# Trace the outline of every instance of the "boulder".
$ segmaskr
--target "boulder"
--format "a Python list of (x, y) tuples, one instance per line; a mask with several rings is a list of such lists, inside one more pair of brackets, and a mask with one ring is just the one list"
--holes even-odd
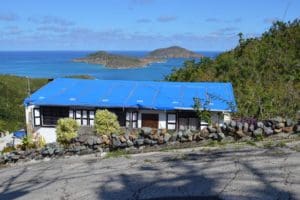
[(207, 128), (203, 128), (200, 132), (201, 137), (206, 138), (208, 138), (209, 134), (209, 132)]
[(144, 140), (144, 144), (149, 145), (151, 144), (152, 140), (147, 138), (145, 139)]
[(275, 125), (275, 128), (280, 129), (280, 128), (284, 128), (285, 126), (286, 125), (282, 122), (278, 123)]
[(187, 138), (193, 134), (191, 131), (191, 130), (188, 129), (183, 132), (183, 137)]
[(209, 133), (216, 133), (217, 131), (217, 129), (212, 127), (213, 126), (209, 126), (208, 129)]
[(152, 132), (152, 128), (148, 127), (144, 127), (141, 129), (141, 133), (145, 136), (149, 136)]
[(278, 116), (272, 119), (272, 120), (278, 123), (282, 123), (284, 121), (282, 117)]
[(296, 133), (300, 133), (300, 125), (298, 124), (299, 125), (295, 125), (294, 128), (294, 132)]
[(196, 133), (193, 137), (193, 140), (197, 141), (201, 141), (205, 139), (201, 136), (201, 134), (200, 133)]
[(209, 133), (209, 138), (214, 140), (218, 140), (219, 137), (218, 137), (217, 133), (211, 133), (210, 135)]
[(177, 134), (177, 138), (179, 139), (183, 136), (183, 132), (182, 131), (178, 131)]
[(237, 121), (231, 120), (230, 125), (232, 128), (236, 128), (237, 123), (235, 122)]
[(264, 127), (264, 134), (267, 136), (269, 136), (273, 134), (275, 132), (270, 128)]
[(246, 121), (243, 125), (243, 132), (246, 133), (247, 133), (249, 129), (249, 125)]
[(246, 136), (241, 129), (236, 131), (235, 130), (235, 135), (239, 138), (245, 137)]
[(94, 144), (94, 138), (92, 137), (88, 137), (88, 138), (85, 143), (86, 144), (90, 146), (93, 146)]
[(274, 131), (275, 134), (277, 134), (282, 132), (282, 128), (275, 128)]
[(119, 138), (119, 140), (123, 143), (125, 143), (127, 141), (124, 135), (120, 135)]
[(117, 138), (112, 138), (112, 146), (113, 148), (117, 148), (121, 146), (121, 143), (119, 139)]
[(254, 124), (251, 124), (249, 127), (249, 131), (252, 132), (256, 129), (255, 128)]
[(160, 136), (159, 137), (157, 141), (158, 144), (163, 144), (164, 142), (164, 136), (162, 135)]
[(260, 128), (264, 128), (264, 123), (262, 122), (257, 122), (257, 127)]
[(144, 139), (140, 138), (141, 139), (136, 139), (135, 141), (135, 145), (140, 146), (144, 144)]
[(255, 137), (260, 136), (262, 136), (263, 132), (263, 129), (261, 128), (257, 128), (256, 131), (255, 129), (253, 133)]
[(126, 142), (128, 147), (129, 147), (133, 146), (133, 142), (131, 140), (127, 140), (127, 142)]
[(225, 134), (221, 132), (219, 132), (217, 133), (218, 137), (219, 140), (223, 140), (225, 138)]
[(242, 130), (243, 128), (243, 123), (239, 122), (238, 121), (236, 127), (238, 130)]
[(281, 129), (283, 130), (282, 131), (285, 133), (292, 133), (293, 131), (293, 127), (285, 127)]
[(171, 137), (172, 136), (168, 133), (165, 133), (164, 136), (163, 141), (164, 139), (164, 143), (168, 143)]
[(285, 123), (285, 125), (289, 127), (294, 125), (293, 121), (291, 119), (287, 119)]

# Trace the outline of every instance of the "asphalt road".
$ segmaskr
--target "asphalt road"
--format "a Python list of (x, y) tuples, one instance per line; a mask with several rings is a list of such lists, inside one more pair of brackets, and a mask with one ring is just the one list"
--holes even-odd
[(58, 199), (62, 200), (67, 199), (149, 199), (153, 200), (166, 199), (260, 199), (265, 200), (272, 199), (300, 199), (300, 152), (286, 148), (263, 149), (248, 147), (246, 148), (228, 148), (224, 150), (215, 150), (205, 151), (201, 149), (192, 149), (131, 155), (129, 158), (124, 157), (104, 159), (92, 155), (29, 163), (0, 169), (0, 200), (21, 199)]

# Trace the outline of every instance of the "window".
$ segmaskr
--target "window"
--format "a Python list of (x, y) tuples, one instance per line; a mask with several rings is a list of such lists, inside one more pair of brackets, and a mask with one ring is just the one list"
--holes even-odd
[(69, 116), (69, 111), (68, 107), (55, 107), (50, 106), (48, 107), (42, 107), (40, 108), (42, 119), (41, 117), (42, 125), (45, 126), (55, 126), (60, 118), (65, 118)]
[(41, 125), (41, 121), (40, 110), (39, 108), (34, 108), (34, 125), (36, 126), (40, 126)]
[(176, 128), (176, 114), (168, 113), (167, 116), (167, 129), (170, 130), (175, 130)]
[(89, 124), (90, 126), (94, 126), (94, 123), (95, 111), (89, 111)]
[(138, 113), (136, 112), (127, 112), (126, 115), (126, 127), (131, 128), (138, 128)]
[(82, 110), (77, 109), (76, 111), (75, 109), (75, 118), (74, 115), (74, 111), (72, 110), (69, 111), (69, 116), (70, 118), (74, 118), (80, 126), (81, 125), (86, 126), (91, 125), (89, 126), (94, 126), (94, 123), (95, 111), (91, 110)]

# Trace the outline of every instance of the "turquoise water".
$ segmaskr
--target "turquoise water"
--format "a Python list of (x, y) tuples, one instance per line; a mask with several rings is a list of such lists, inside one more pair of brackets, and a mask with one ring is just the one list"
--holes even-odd
[[(99, 65), (72, 62), (72, 59), (86, 56), (93, 51), (35, 51), (31, 52), (27, 51), (26, 52), (16, 51), (14, 52), (0, 52), (0, 74), (6, 74), (31, 77), (36, 78), (54, 78), (72, 75), (89, 75), (99, 79), (134, 80), (163, 80), (166, 75), (170, 74), (173, 68), (181, 67), (185, 60), (186, 59), (170, 59), (163, 63), (154, 63), (144, 68), (122, 69), (112, 69)], [(113, 51), (112, 53), (141, 57), (147, 54), (149, 52), (143, 51)], [(205, 56), (214, 58), (221, 52), (198, 52)]]

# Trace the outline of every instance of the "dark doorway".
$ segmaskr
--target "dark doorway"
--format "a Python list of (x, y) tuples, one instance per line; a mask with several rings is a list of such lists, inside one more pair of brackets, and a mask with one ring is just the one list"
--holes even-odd
[(157, 129), (158, 128), (158, 124), (159, 118), (158, 114), (142, 114), (142, 127), (149, 127)]

